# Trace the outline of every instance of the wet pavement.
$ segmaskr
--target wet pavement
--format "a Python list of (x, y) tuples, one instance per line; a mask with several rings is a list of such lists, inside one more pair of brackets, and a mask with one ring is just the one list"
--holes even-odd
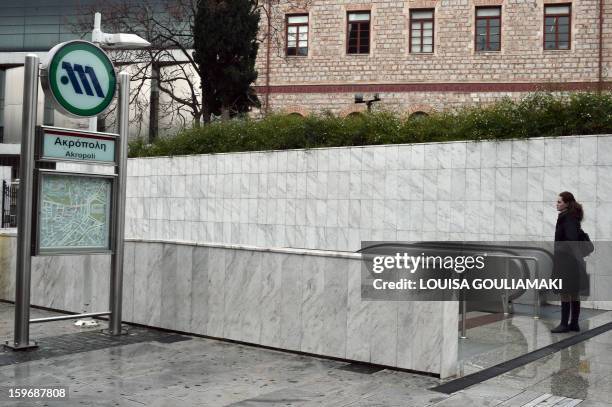
[[(534, 319), (530, 307), (514, 306), (520, 310), (505, 318), (473, 327), (467, 331), (467, 339), (459, 341), (459, 359), (457, 375), (464, 376), (519, 357), (528, 353), (576, 335), (574, 332), (555, 334), (550, 333), (550, 329), (557, 326), (559, 322), (559, 307), (553, 306), (543, 306), (541, 319)], [(612, 322), (612, 312), (585, 310), (581, 313), (580, 326), (583, 332), (603, 325)], [(481, 312), (468, 313), (468, 318), (475, 320), (479, 319)], [(596, 342), (601, 339), (599, 335), (588, 342)]]
[[(341, 362), (143, 328), (130, 327), (130, 336), (114, 341), (97, 332), (102, 328), (76, 328), (71, 320), (31, 325), (31, 338), (40, 340), (41, 348), (32, 352), (42, 354), (29, 360), (16, 360), (11, 350), (0, 355), (0, 406), (243, 406), (402, 406), (521, 406), (592, 407), (612, 405), (612, 330), (455, 393), (445, 394), (430, 390), (443, 382), (432, 377)], [(542, 319), (535, 321), (528, 316), (516, 316), (468, 329), (468, 338), (461, 343), (460, 373), (464, 374), (491, 366), (566, 337), (551, 335), (547, 329), (557, 321)], [(70, 399), (58, 401), (9, 400), (6, 386), (68, 386)], [(13, 305), (0, 303), (0, 336), (5, 340), (12, 339)], [(590, 328), (610, 322), (612, 313), (605, 312), (583, 320), (583, 328)], [(32, 317), (56, 315), (50, 312), (32, 309)]]

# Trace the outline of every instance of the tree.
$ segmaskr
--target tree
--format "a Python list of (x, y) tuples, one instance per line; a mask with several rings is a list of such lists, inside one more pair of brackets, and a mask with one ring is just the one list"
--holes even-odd
[[(78, 7), (77, 13), (80, 17), (72, 24), (75, 33), (88, 35), (92, 29), (94, 12), (102, 12), (102, 30), (106, 32), (132, 32), (148, 40), (152, 45), (149, 49), (114, 51), (110, 55), (118, 67), (129, 66), (131, 75), (131, 103), (134, 107), (131, 119), (135, 126), (140, 126), (149, 121), (148, 137), (150, 142), (158, 135), (158, 121), (160, 131), (172, 127), (186, 127), (210, 120), (211, 114), (219, 116), (225, 103), (227, 116), (247, 111), (258, 103), (253, 86), (229, 87), (230, 95), (222, 101), (218, 92), (226, 92), (226, 85), (207, 95), (201, 90), (202, 74), (193, 54), (196, 13), (198, 9), (198, 0), (107, 0), (94, 6)], [(247, 79), (255, 80), (253, 64), (257, 43), (266, 44), (266, 52), (270, 54), (270, 49), (276, 49), (279, 56), (283, 56), (284, 26), (284, 10), (309, 8), (312, 0), (245, 0), (241, 1), (228, 1), (227, 7), (238, 7), (228, 3), (240, 3), (244, 8), (238, 10), (240, 15), (249, 17), (246, 26), (240, 25), (242, 33), (247, 33), (250, 39), (234, 52), (236, 56), (245, 51), (248, 57), (238, 59), (227, 72), (233, 77), (231, 83), (246, 83)], [(259, 23), (259, 12), (265, 16), (258, 33), (254, 27), (255, 15)], [(221, 26), (222, 32), (227, 33), (229, 27), (233, 28), (233, 21)], [(202, 0), (204, 4), (226, 3), (219, 0)], [(106, 116), (113, 118), (115, 113), (111, 109)], [(231, 33), (232, 41), (241, 39)], [(253, 31), (259, 36), (253, 43)], [(218, 41), (224, 44), (226, 39), (218, 37)], [(218, 78), (217, 73), (209, 77)]]
[[(82, 7), (78, 10), (79, 19), (73, 24), (73, 31), (77, 33), (91, 33), (94, 12), (102, 12), (102, 30), (106, 32), (127, 32), (134, 33), (148, 40), (153, 45), (146, 49), (112, 51), (110, 55), (117, 67), (128, 67), (131, 75), (131, 88), (132, 122), (138, 126), (149, 121), (149, 142), (158, 135), (158, 126), (185, 127), (194, 123), (200, 123), (202, 119), (202, 110), (198, 68), (192, 56), (193, 38), (192, 28), (194, 21), (197, 0), (174, 0), (170, 1), (148, 0), (110, 0), (101, 5)], [(114, 117), (114, 113), (111, 109), (105, 116)], [(163, 123), (159, 123), (158, 117), (164, 118)]]
[(260, 11), (256, 0), (199, 0), (193, 29), (194, 37), (194, 57), (199, 69), (203, 99), (204, 121), (208, 121), (211, 115), (220, 111), (225, 120), (235, 114), (246, 112), (252, 106), (260, 106), (252, 86), (257, 78), (255, 63), (259, 46), (257, 38), (260, 18)]

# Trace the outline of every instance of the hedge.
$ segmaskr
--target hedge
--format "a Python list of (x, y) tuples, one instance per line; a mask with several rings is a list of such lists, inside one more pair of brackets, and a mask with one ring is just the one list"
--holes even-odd
[(557, 96), (547, 93), (535, 93), (519, 101), (504, 99), (490, 106), (464, 108), (460, 110), (436, 113), (427, 116), (411, 117), (402, 117), (391, 112), (379, 112), (341, 118), (329, 114), (313, 115), (304, 118), (296, 115), (271, 115), (262, 120), (242, 119), (214, 123), (182, 131), (175, 136), (160, 138), (150, 145), (141, 139), (130, 142), (130, 157), (162, 156), (308, 148), (449, 141), (456, 140), (492, 140), (591, 134), (612, 134), (612, 95), (608, 93), (576, 93), (569, 96)]

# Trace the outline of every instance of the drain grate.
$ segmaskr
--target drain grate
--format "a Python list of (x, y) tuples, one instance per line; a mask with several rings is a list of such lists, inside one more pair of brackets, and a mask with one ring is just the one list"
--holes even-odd
[(190, 337), (173, 333), (146, 329), (136, 328), (130, 330), (127, 335), (115, 336), (111, 336), (98, 331), (72, 333), (58, 336), (42, 338), (37, 342), (39, 348), (23, 351), (13, 351), (5, 348), (0, 351), (0, 366), (10, 365), (78, 353), (93, 351), (108, 348), (138, 343), (149, 342), (172, 343), (182, 341), (190, 340)]
[(372, 374), (383, 370), (386, 368), (381, 366), (363, 363), (349, 363), (351, 364), (336, 368), (339, 370), (343, 370), (357, 373), (368, 374)]

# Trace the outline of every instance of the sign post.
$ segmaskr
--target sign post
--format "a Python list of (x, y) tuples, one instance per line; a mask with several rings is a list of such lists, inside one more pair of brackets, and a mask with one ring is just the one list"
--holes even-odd
[(110, 308), (111, 312), (110, 316), (109, 331), (110, 335), (120, 335), (122, 332), (121, 327), (123, 280), (124, 248), (125, 218), (126, 192), (128, 135), (129, 129), (129, 92), (130, 78), (129, 74), (122, 71), (119, 75), (120, 88), (119, 103), (119, 141), (117, 174), (118, 176), (118, 187), (115, 195), (114, 250), (111, 261)]
[(31, 279), (32, 204), (33, 186), (34, 150), (34, 139), (37, 113), (39, 68), (39, 59), (36, 55), (28, 54), (25, 59), (22, 127), (23, 131), (21, 143), (20, 178), (18, 217), (17, 244), (15, 301), (14, 342), (6, 344), (10, 348), (16, 350), (26, 350), (38, 346), (29, 340), (30, 297)]
[[(39, 61), (37, 55), (28, 55), (25, 62), (22, 151), (21, 152), (15, 306), (15, 324), (14, 341), (5, 345), (14, 350), (30, 349), (37, 346), (29, 340), (29, 324), (82, 317), (110, 315), (109, 334), (118, 335), (124, 333), (121, 329), (123, 274), (125, 206), (128, 137), (129, 131), (129, 73), (120, 73), (120, 95), (118, 107), (118, 135), (112, 134), (43, 127), (36, 133), (39, 68)], [(46, 318), (30, 319), (31, 255), (34, 246), (36, 255), (51, 255), (106, 253), (111, 254), (109, 311)], [(112, 62), (106, 53), (94, 44), (80, 40), (58, 44), (49, 53), (48, 63), (43, 68), (42, 87), (50, 95), (56, 109), (67, 115), (80, 118), (93, 117), (105, 111), (114, 99), (117, 86), (117, 78)], [(35, 162), (62, 161), (114, 165), (114, 175), (35, 170)], [(71, 225), (75, 218), (69, 214), (71, 210), (91, 234), (77, 239), (62, 228), (68, 215)]]

